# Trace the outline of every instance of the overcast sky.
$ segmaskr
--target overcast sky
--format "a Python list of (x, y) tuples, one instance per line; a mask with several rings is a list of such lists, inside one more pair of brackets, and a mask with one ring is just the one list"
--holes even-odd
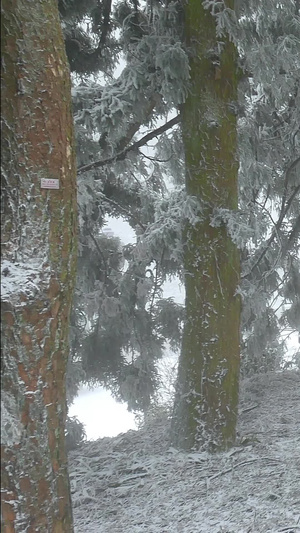
[(84, 386), (80, 392), (79, 396), (75, 399), (74, 404), (69, 408), (69, 416), (77, 416), (81, 422), (85, 424), (85, 428), (88, 440), (93, 440), (102, 437), (111, 437), (127, 431), (136, 427), (133, 413), (128, 413), (126, 404), (117, 403), (109, 392), (100, 387), (90, 390)]

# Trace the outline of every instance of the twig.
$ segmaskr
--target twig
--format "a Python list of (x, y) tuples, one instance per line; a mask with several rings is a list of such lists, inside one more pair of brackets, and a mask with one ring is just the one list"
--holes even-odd
[(300, 524), (299, 526), (297, 525), (292, 525), (294, 526), (286, 527), (284, 528), (279, 530), (279, 533), (288, 532), (292, 533), (295, 529), (300, 530)]
[(237, 464), (225, 470), (219, 472), (208, 478), (209, 482), (210, 481), (228, 473), (232, 471), (236, 468), (242, 466), (253, 463), (254, 462), (258, 460), (256, 459), (251, 459)]
[(242, 410), (241, 413), (242, 414), (250, 411), (260, 406), (258, 405), (260, 404), (256, 404), (254, 405), (249, 407)]

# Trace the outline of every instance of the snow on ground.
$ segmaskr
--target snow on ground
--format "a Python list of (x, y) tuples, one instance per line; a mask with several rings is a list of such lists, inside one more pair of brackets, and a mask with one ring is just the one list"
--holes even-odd
[(140, 431), (131, 431), (114, 438), (106, 438), (86, 443), (69, 455), (70, 475), (76, 533), (280, 533), (297, 533), (300, 529), (300, 372), (286, 371), (255, 376), (243, 382), (241, 389), (240, 416), (237, 446), (228, 452), (211, 455), (204, 453), (183, 453), (171, 448), (168, 442), (168, 419), (163, 413)]

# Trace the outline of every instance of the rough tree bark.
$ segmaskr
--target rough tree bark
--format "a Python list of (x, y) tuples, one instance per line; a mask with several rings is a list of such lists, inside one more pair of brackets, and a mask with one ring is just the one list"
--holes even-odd
[[(77, 227), (75, 158), (69, 75), (56, 0), (31, 1), (25, 0), (3, 0), (2, 5), (2, 199), (2, 288), (1, 303), (3, 352), (1, 362), (2, 376), (2, 434), (1, 438), (2, 516), (3, 532), (70, 532), (73, 528), (64, 434), (66, 413), (65, 388), (65, 374), (68, 355), (68, 322), (75, 277)], [(41, 188), (42, 178), (59, 179), (59, 190), (52, 190)]]
[[(191, 79), (191, 91), (182, 109), (182, 126), (186, 165), (186, 188), (188, 193), (198, 198), (202, 207), (201, 220), (195, 225), (187, 224), (184, 239), (185, 284), (186, 292), (186, 320), (179, 366), (177, 389), (172, 427), (172, 445), (187, 449), (206, 447), (211, 450), (224, 448), (234, 443), (237, 412), (238, 392), (239, 358), (240, 300), (235, 294), (239, 279), (239, 253), (228, 234), (225, 225), (212, 228), (211, 219), (215, 208), (237, 209), (238, 200), (236, 146), (236, 118), (231, 109), (230, 103), (237, 101), (238, 72), (234, 45), (225, 37), (218, 43), (215, 21), (209, 11), (204, 9), (201, 0), (189, 0), (185, 7), (185, 35), (191, 51), (190, 69)], [(229, 0), (226, 5), (233, 8), (233, 1)]]

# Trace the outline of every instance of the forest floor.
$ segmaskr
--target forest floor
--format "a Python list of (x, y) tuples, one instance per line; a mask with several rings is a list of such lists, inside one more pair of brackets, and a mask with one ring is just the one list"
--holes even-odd
[(204, 453), (182, 453), (170, 447), (168, 440), (169, 421), (163, 413), (139, 431), (130, 431), (113, 438), (105, 438), (83, 444), (69, 455), (71, 485), (76, 533), (280, 533), (300, 533), (300, 372), (286, 371), (281, 373), (270, 373), (255, 376), (244, 381), (241, 386), (240, 411), (237, 446), (227, 452), (211, 455)]

